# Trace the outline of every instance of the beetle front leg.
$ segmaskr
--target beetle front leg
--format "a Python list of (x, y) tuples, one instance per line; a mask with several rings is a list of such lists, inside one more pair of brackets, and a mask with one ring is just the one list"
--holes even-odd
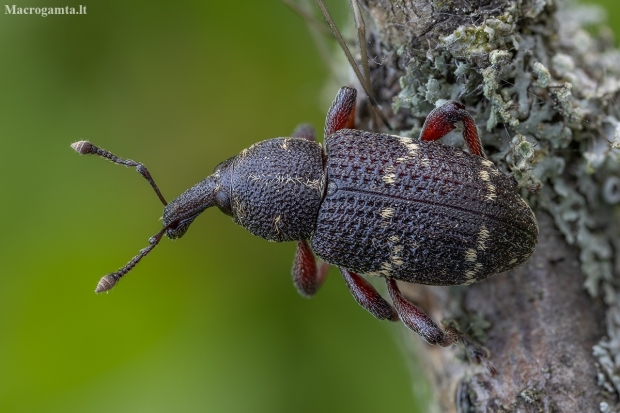
[(386, 319), (392, 321), (398, 321), (399, 317), (394, 309), (376, 290), (369, 282), (359, 275), (342, 268), (339, 268), (342, 274), (346, 284), (357, 303), (361, 305), (365, 309), (378, 319)]
[(328, 111), (324, 131), (324, 137), (326, 138), (335, 132), (339, 130), (347, 128), (351, 129), (354, 128), (354, 123), (356, 103), (357, 92), (354, 88), (346, 87), (339, 88), (339, 91)]
[(400, 318), (407, 327), (421, 336), (424, 340), (433, 345), (438, 344), (444, 347), (451, 345), (459, 339), (459, 332), (452, 327), (447, 327), (444, 333), (426, 314), (403, 297), (397, 285), (395, 280), (388, 278), (386, 281), (389, 293), (395, 308)]
[(299, 294), (304, 297), (308, 298), (314, 295), (322, 284), (329, 268), (329, 264), (323, 262), (318, 268), (314, 255), (305, 239), (298, 242), (298, 243), (293, 265), (292, 274), (293, 282)]
[(486, 158), (477, 130), (474, 119), (465, 109), (464, 105), (454, 101), (450, 101), (430, 112), (425, 121), (420, 136), (420, 140), (431, 141), (438, 140), (454, 129), (456, 122), (463, 122), (464, 127), (463, 134), (464, 139), (471, 154), (477, 155)]

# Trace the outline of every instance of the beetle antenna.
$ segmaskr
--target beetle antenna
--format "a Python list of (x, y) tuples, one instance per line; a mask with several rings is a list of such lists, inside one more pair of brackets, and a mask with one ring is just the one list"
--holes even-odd
[(129, 159), (126, 160), (118, 157), (105, 149), (98, 147), (88, 141), (79, 141), (71, 144), (71, 147), (80, 154), (85, 155), (97, 155), (118, 164), (130, 167), (136, 167), (136, 169), (149, 183), (156, 193), (161, 202), (166, 206), (167, 203), (147, 169), (143, 164)]
[(150, 251), (156, 247), (165, 232), (171, 225), (165, 227), (149, 239), (149, 246), (141, 250), (139, 254), (132, 258), (126, 265), (115, 272), (110, 274), (108, 274), (101, 278), (95, 290), (96, 293), (108, 291), (114, 287), (123, 276), (133, 269), (134, 266), (139, 263), (141, 259), (150, 253)]
[(362, 56), (362, 65), (368, 77), (365, 77), (360, 70), (356, 62), (341, 33), (337, 27), (332, 17), (323, 0), (315, 0), (320, 9), (334, 36), (338, 42), (360, 82), (373, 108), (389, 130), (392, 130), (390, 123), (380, 109), (377, 101), (372, 91), (369, 78), (369, 73), (365, 33), (365, 25), (356, 0), (351, 0), (354, 13), (354, 17), (358, 32), (358, 36), (360, 43), (360, 48)]

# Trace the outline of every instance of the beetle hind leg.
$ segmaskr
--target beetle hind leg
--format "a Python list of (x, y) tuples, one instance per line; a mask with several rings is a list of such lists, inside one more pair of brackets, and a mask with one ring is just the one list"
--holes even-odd
[(317, 266), (315, 258), (306, 240), (301, 240), (298, 243), (293, 265), (292, 274), (293, 283), (300, 295), (307, 298), (311, 297), (318, 291), (324, 280), (329, 269), (329, 264), (323, 263), (319, 266)]
[(360, 305), (378, 319), (386, 319), (392, 321), (398, 321), (399, 317), (394, 309), (376, 290), (369, 282), (359, 275), (342, 268), (339, 268), (342, 274), (346, 284), (354, 298)]
[(444, 331), (422, 311), (410, 302), (403, 296), (398, 287), (395, 280), (391, 279), (386, 279), (388, 290), (397, 313), (400, 318), (407, 327), (417, 333), (427, 342), (434, 345), (438, 344), (444, 347), (449, 346), (457, 341), (461, 335), (455, 328), (448, 326)]

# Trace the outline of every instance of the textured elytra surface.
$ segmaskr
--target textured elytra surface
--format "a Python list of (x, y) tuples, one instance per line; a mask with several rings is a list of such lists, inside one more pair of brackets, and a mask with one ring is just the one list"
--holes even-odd
[(323, 179), (323, 152), (319, 143), (297, 138), (276, 138), (257, 143), (240, 153), (233, 162), (233, 169), (231, 181), (231, 201), (234, 221), (253, 234), (271, 241), (289, 241), (309, 238), (313, 230), (320, 202)]
[(326, 140), (327, 156), (327, 191), (319, 212), (316, 228), (310, 243), (317, 256), (328, 262), (360, 273), (394, 278), (410, 282), (435, 285), (468, 284), (515, 267), (527, 260), (534, 250), (538, 234), (537, 223), (531, 210), (518, 194), (516, 184), (503, 174), (488, 160), (443, 145), (398, 137), (345, 129), (335, 133)]

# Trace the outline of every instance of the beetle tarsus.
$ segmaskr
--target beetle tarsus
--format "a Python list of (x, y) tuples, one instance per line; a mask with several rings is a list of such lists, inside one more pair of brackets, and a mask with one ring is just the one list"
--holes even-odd
[(450, 332), (454, 337), (454, 343), (461, 343), (469, 360), (475, 363), (484, 365), (491, 375), (497, 374), (497, 370), (493, 364), (489, 361), (490, 353), (486, 348), (476, 343), (466, 334), (460, 330), (456, 321), (452, 320), (448, 321), (443, 321), (442, 324), (446, 333)]

